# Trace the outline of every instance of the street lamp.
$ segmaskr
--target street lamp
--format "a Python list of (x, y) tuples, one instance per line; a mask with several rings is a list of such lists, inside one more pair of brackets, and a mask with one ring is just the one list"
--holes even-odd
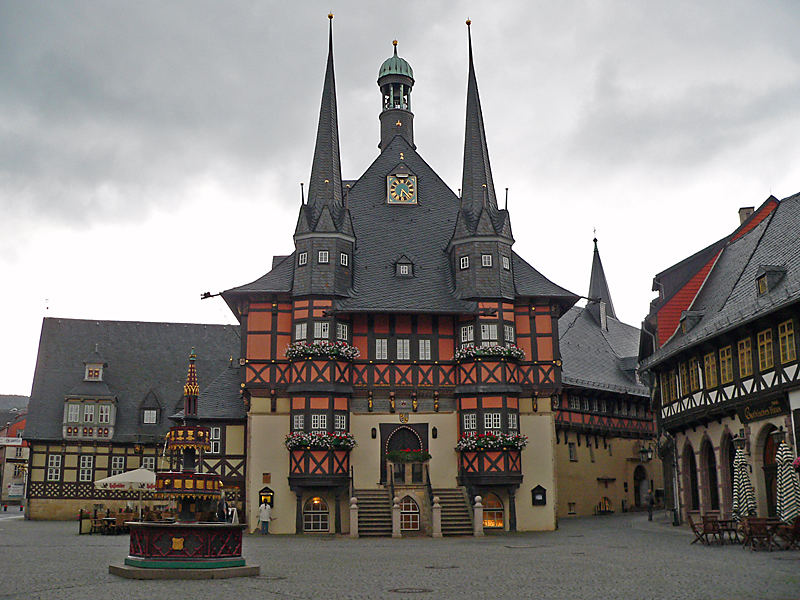
[(654, 455), (654, 450), (652, 445), (642, 445), (639, 451), (640, 459), (642, 463), (646, 463), (651, 461)]

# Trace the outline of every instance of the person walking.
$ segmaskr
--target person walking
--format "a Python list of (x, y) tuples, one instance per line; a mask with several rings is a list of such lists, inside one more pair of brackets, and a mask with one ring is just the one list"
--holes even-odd
[(653, 491), (652, 489), (648, 491), (647, 497), (647, 501), (648, 521), (653, 521), (654, 498)]
[(262, 502), (259, 508), (259, 521), (261, 522), (262, 530), (262, 534), (269, 534), (269, 523), (272, 518), (272, 508), (267, 502)]

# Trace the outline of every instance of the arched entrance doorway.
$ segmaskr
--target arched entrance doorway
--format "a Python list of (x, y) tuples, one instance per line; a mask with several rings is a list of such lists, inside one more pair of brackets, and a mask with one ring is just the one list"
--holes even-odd
[(777, 487), (777, 466), (776, 462), (777, 444), (775, 440), (775, 436), (771, 435), (776, 428), (770, 427), (766, 434), (763, 450), (763, 468), (768, 517), (776, 517)]
[[(381, 482), (384, 483), (388, 482), (387, 469), (386, 454), (394, 450), (403, 450), (407, 449), (418, 450), (425, 450), (422, 435), (411, 426), (402, 426), (394, 427), (386, 433), (385, 441), (382, 445), (381, 452)], [(405, 478), (405, 464), (396, 464), (395, 480), (403, 481)]]
[(698, 511), (700, 508), (699, 498), (698, 477), (695, 454), (691, 445), (687, 443), (684, 449), (682, 465), (683, 469), (685, 491), (684, 494), (684, 500), (687, 510)]
[(633, 473), (634, 483), (634, 505), (638, 508), (642, 508), (645, 506), (647, 495), (649, 491), (649, 487), (646, 470), (642, 465), (637, 465)]
[(720, 506), (719, 501), (719, 491), (716, 458), (713, 447), (709, 440), (706, 438), (701, 447), (701, 460), (703, 465), (705, 481), (708, 491), (707, 506), (708, 510), (719, 510)]
[(303, 530), (306, 532), (329, 532), (329, 511), (328, 506), (324, 499), (320, 497), (314, 497), (307, 500), (303, 509)]

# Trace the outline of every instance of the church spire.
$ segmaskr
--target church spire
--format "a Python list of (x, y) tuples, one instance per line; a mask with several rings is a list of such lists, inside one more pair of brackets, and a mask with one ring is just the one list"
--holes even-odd
[(479, 95), (473, 60), (470, 25), (471, 21), (467, 19), (469, 51), (469, 68), (466, 113), (466, 119), (462, 187), (462, 205), (466, 210), (474, 215), (478, 214), (485, 201), (494, 213), (497, 209), (497, 203), (491, 170)]
[(593, 238), (594, 248), (588, 297), (599, 301), (590, 305), (597, 306), (597, 312), (600, 313), (600, 303), (605, 305), (604, 311), (606, 316), (616, 318), (610, 294), (609, 288), (601, 261), (597, 244), (597, 238)]
[(329, 14), (329, 47), (314, 154), (308, 193), (307, 216), (309, 226), (313, 229), (324, 207), (328, 206), (336, 220), (342, 206), (342, 184), (338, 129), (338, 122), (333, 55), (332, 26), (333, 14)]

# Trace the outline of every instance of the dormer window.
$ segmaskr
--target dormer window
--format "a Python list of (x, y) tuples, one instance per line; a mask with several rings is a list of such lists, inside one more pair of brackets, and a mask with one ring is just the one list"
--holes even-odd
[(327, 264), (329, 261), (329, 253), (327, 250), (323, 250), (318, 252), (318, 263), (321, 264)]
[(308, 253), (306, 252), (302, 252), (298, 254), (298, 264), (299, 266), (303, 266), (307, 264), (308, 260)]
[(340, 265), (346, 267), (349, 265), (349, 255), (346, 253), (340, 253)]
[(761, 265), (756, 275), (756, 282), (758, 293), (760, 295), (774, 291), (785, 276), (787, 271), (786, 267), (782, 265)]
[(87, 364), (85, 370), (85, 381), (102, 381), (102, 365), (98, 364)]
[(396, 275), (400, 277), (409, 277), (413, 276), (413, 265), (410, 263), (396, 263)]
[(510, 260), (508, 256), (502, 256), (502, 265), (504, 270), (510, 270)]
[(484, 267), (492, 267), (492, 255), (490, 254), (482, 254), (481, 257), (481, 266)]
[(467, 256), (463, 256), (461, 257), (460, 258), (460, 270), (464, 270), (469, 268), (469, 257)]
[(80, 405), (74, 402), (68, 404), (67, 421), (71, 423), (75, 423), (79, 422), (80, 414)]
[(144, 409), (143, 412), (143, 424), (153, 424), (157, 423), (158, 413), (157, 409)]

